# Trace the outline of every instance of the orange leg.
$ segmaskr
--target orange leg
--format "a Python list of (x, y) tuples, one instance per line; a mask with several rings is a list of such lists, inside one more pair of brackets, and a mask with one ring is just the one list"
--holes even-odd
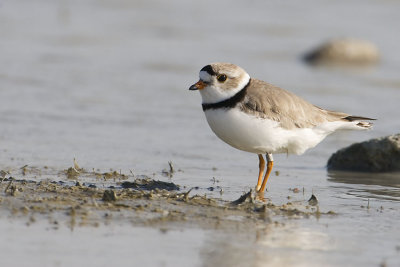
[(259, 160), (259, 173), (258, 180), (256, 188), (257, 191), (259, 191), (261, 187), (262, 179), (264, 173), (265, 165), (265, 161), (262, 155), (263, 154), (258, 154)]
[(273, 158), (271, 153), (267, 153), (266, 155), (267, 163), (267, 170), (265, 174), (264, 179), (261, 186), (260, 190), (257, 191), (259, 192), (264, 192), (266, 187), (266, 184), (273, 167)]

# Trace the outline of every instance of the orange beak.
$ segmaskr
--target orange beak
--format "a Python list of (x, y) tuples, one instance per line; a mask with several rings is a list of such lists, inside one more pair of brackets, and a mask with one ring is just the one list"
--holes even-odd
[(201, 90), (206, 87), (206, 84), (201, 80), (199, 80), (199, 81), (191, 86), (190, 86), (189, 90)]

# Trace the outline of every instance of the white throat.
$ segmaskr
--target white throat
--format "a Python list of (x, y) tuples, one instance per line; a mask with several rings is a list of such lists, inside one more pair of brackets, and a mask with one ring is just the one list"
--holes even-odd
[(217, 103), (224, 100), (228, 99), (233, 96), (245, 87), (248, 83), (250, 79), (250, 76), (246, 73), (245, 73), (236, 88), (231, 88), (228, 90), (224, 90), (214, 85), (209, 85), (200, 91), (200, 92), (202, 99), (202, 103), (204, 104), (208, 104)]

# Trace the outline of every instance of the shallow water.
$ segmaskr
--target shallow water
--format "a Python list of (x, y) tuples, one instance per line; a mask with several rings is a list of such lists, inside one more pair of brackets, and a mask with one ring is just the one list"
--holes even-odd
[[(352, 143), (399, 132), (400, 122), (398, 118), (400, 53), (398, 47), (399, 3), (395, 1), (294, 1), (282, 3), (209, 1), (196, 3), (185, 3), (178, 1), (40, 1), (0, 1), (0, 169), (10, 169), (17, 173), (20, 166), (50, 167), (50, 176), (71, 166), (74, 156), (83, 168), (152, 174), (159, 179), (169, 180), (160, 173), (172, 161), (178, 172), (172, 177), (173, 181), (188, 188), (198, 186), (196, 192), (232, 200), (255, 185), (258, 163), (255, 155), (235, 150), (217, 139), (210, 130), (202, 113), (199, 93), (186, 90), (198, 79), (198, 69), (211, 62), (228, 61), (244, 67), (251, 75), (290, 90), (321, 107), (377, 118), (373, 131), (339, 133), (329, 137), (320, 145), (301, 156), (276, 155), (274, 169), (280, 173), (271, 177), (268, 183), (268, 198), (275, 203), (308, 199), (312, 192), (318, 197), (321, 211), (332, 210), (339, 214), (333, 218), (309, 219), (290, 221), (283, 229), (259, 234), (255, 229), (232, 237), (214, 230), (172, 231), (171, 240), (182, 253), (165, 260), (158, 260), (168, 254), (158, 242), (163, 233), (124, 226), (121, 234), (148, 232), (147, 238), (137, 239), (110, 234), (107, 239), (122, 247), (129, 246), (136, 250), (144, 250), (137, 262), (156, 266), (186, 264), (213, 266), (218, 263), (224, 265), (288, 265), (376, 265), (383, 263), (393, 266), (400, 264), (400, 234), (397, 224), (399, 220), (400, 174), (376, 174), (328, 173), (325, 166), (331, 153)], [(357, 37), (373, 41), (379, 48), (383, 57), (378, 65), (364, 68), (313, 68), (302, 63), (299, 56), (326, 39), (343, 36)], [(103, 258), (96, 246), (86, 249), (94, 257), (84, 257), (76, 251), (64, 255), (62, 250), (50, 251), (46, 249), (61, 241), (45, 238), (42, 244), (44, 257), (38, 257), (37, 265), (67, 265), (72, 255), (87, 265), (94, 258)], [(2, 229), (11, 229), (5, 238), (19, 245), (20, 251), (32, 251), (26, 240), (34, 240), (36, 235), (49, 236), (43, 225), (26, 227), (3, 218), (0, 223)], [(56, 230), (62, 238), (69, 238), (74, 243), (108, 235), (109, 227), (98, 229), (82, 229), (79, 240), (65, 230)], [(197, 240), (191, 247), (180, 240)], [(297, 194), (288, 190), (296, 187), (305, 191)], [(211, 192), (208, 188), (218, 186), (224, 190), (221, 196), (219, 188)], [(124, 257), (116, 257), (115, 263), (125, 263)], [(14, 236), (13, 232), (24, 232), (23, 237)], [(8, 255), (18, 254), (9, 248)], [(17, 265), (22, 258), (13, 257)]]

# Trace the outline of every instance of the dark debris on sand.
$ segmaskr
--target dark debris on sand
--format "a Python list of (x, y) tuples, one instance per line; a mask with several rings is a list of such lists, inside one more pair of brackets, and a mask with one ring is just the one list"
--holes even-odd
[(170, 191), (179, 190), (179, 186), (171, 182), (165, 182), (157, 180), (152, 179), (148, 177), (144, 178), (138, 178), (133, 181), (134, 182), (126, 181), (121, 184), (122, 188), (129, 188), (143, 190), (153, 190), (158, 189), (162, 190), (162, 189)]

